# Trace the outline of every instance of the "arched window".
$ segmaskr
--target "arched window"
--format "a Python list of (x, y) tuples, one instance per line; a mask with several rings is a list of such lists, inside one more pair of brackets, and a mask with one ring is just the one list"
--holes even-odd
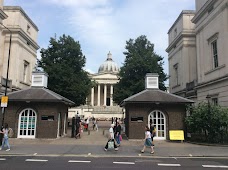
[(150, 123), (152, 123), (156, 129), (156, 134), (154, 138), (157, 139), (165, 140), (166, 138), (166, 118), (164, 113), (158, 110), (155, 110), (149, 114), (148, 119), (148, 125), (150, 128)]
[(18, 128), (18, 138), (35, 138), (36, 130), (37, 115), (35, 111), (34, 110), (30, 108), (25, 108), (27, 109), (22, 110), (19, 115)]

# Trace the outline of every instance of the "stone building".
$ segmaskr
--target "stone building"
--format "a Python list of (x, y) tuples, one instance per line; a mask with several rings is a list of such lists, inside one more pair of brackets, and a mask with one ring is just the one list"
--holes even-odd
[(37, 51), (39, 47), (37, 43), (38, 28), (21, 7), (15, 6), (3, 6), (3, 1), (1, 1), (0, 14), (0, 22), (6, 27), (0, 26), (0, 76), (1, 77), (0, 84), (0, 94), (2, 94), (5, 90), (8, 61), (9, 53), (10, 39), (10, 35), (12, 35), (11, 42), (10, 55), (9, 72), (8, 91), (13, 91), (27, 88), (31, 86), (31, 80), (32, 74), (31, 76), (32, 71), (35, 66), (37, 55)]
[(123, 116), (123, 112), (121, 108), (115, 103), (113, 101), (113, 96), (114, 90), (113, 86), (119, 81), (118, 78), (117, 73), (119, 72), (119, 68), (112, 58), (112, 54), (109, 52), (107, 56), (107, 58), (100, 66), (98, 70), (98, 73), (89, 75), (91, 79), (95, 82), (95, 87), (92, 88), (90, 94), (87, 98), (87, 104), (76, 108), (73, 108), (69, 109), (69, 117), (73, 117), (74, 116), (78, 113), (80, 115), (84, 116), (85, 118), (89, 117), (102, 118), (108, 118), (115, 117), (122, 118)]
[[(56, 138), (65, 135), (67, 131), (68, 107), (75, 104), (73, 102), (58, 94), (48, 89), (47, 88), (47, 77), (46, 73), (42, 72), (33, 72), (32, 79), (32, 87), (28, 88), (24, 90), (19, 90), (8, 94), (9, 100), (8, 105), (5, 112), (5, 121), (14, 131), (14, 137), (19, 138)], [(2, 121), (2, 113), (0, 117)]]
[(195, 0), (196, 10), (194, 11), (182, 11), (180, 15), (168, 31), (169, 39), (169, 45), (167, 49), (169, 62), (169, 69), (170, 77), (169, 81), (170, 85), (170, 92), (193, 100), (198, 103), (208, 99), (215, 104), (218, 104), (222, 106), (228, 106), (228, 55), (228, 50), (227, 46), (228, 42), (228, 0)]
[(172, 94), (159, 90), (159, 85), (158, 74), (150, 74), (152, 73), (146, 75), (145, 81), (145, 85), (146, 89), (124, 100), (121, 104), (125, 109), (126, 118), (125, 119), (125, 133), (129, 139), (143, 139), (145, 136), (145, 125), (148, 125), (150, 128), (150, 124), (153, 124), (156, 129), (156, 134), (154, 140), (164, 140), (169, 139), (169, 130), (185, 130), (184, 120), (186, 116), (186, 104), (194, 103), (194, 101)]

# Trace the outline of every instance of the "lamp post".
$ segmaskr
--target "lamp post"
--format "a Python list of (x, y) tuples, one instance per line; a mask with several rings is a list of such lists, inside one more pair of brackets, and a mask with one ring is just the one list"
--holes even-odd
[[(1, 23), (0, 23), (3, 27), (7, 29), (10, 33), (9, 47), (8, 56), (7, 71), (6, 80), (5, 89), (4, 96), (6, 97), (7, 96), (7, 92), (8, 80), (9, 71), (10, 57), (11, 47), (12, 33), (9, 28), (8, 28), (4, 25)], [(4, 125), (4, 121), (5, 107), (2, 107), (2, 125), (1, 123), (2, 127)]]

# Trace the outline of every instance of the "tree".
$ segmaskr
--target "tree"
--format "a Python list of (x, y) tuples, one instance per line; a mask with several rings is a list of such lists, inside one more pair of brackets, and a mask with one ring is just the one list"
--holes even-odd
[(158, 73), (159, 75), (159, 87), (161, 90), (165, 90), (166, 88), (163, 81), (167, 80), (167, 76), (164, 72), (162, 65), (163, 65), (163, 57), (162, 57), (158, 55), (154, 52), (154, 44), (153, 44), (148, 40), (146, 36), (142, 35), (143, 36), (139, 36), (136, 40), (130, 39), (130, 40), (126, 42), (126, 52), (125, 50), (124, 54), (126, 57), (123, 65), (120, 69), (119, 75), (120, 79), (120, 81), (114, 86), (115, 90), (115, 92), (113, 98), (116, 103), (120, 103), (122, 101), (126, 98), (141, 91), (145, 89), (145, 77), (146, 73)]
[[(220, 106), (212, 105), (209, 103), (201, 103), (196, 106), (189, 106), (188, 109), (190, 116), (186, 117), (186, 123), (188, 130), (188, 132), (198, 134), (201, 136), (201, 140), (207, 142), (211, 142), (215, 143), (219, 142), (221, 143), (228, 140), (228, 112), (227, 108), (223, 108)], [(205, 138), (205, 139), (202, 138), (206, 137)]]
[(85, 104), (86, 98), (89, 94), (92, 85), (87, 72), (82, 69), (85, 65), (86, 59), (82, 52), (80, 44), (73, 39), (73, 38), (69, 36), (63, 35), (57, 40), (53, 38), (50, 39), (50, 43), (47, 49), (41, 49), (41, 59), (38, 63), (38, 66), (43, 68), (45, 72), (47, 72), (49, 76), (48, 81), (48, 88), (53, 91), (75, 102), (76, 106), (83, 104)]

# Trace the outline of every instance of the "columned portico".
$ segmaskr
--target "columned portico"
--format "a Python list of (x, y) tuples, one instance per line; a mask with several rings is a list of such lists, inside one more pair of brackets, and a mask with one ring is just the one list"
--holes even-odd
[(91, 88), (91, 105), (94, 106), (113, 106), (113, 84), (107, 83), (108, 84), (103, 83), (102, 84), (98, 84), (95, 88)]

